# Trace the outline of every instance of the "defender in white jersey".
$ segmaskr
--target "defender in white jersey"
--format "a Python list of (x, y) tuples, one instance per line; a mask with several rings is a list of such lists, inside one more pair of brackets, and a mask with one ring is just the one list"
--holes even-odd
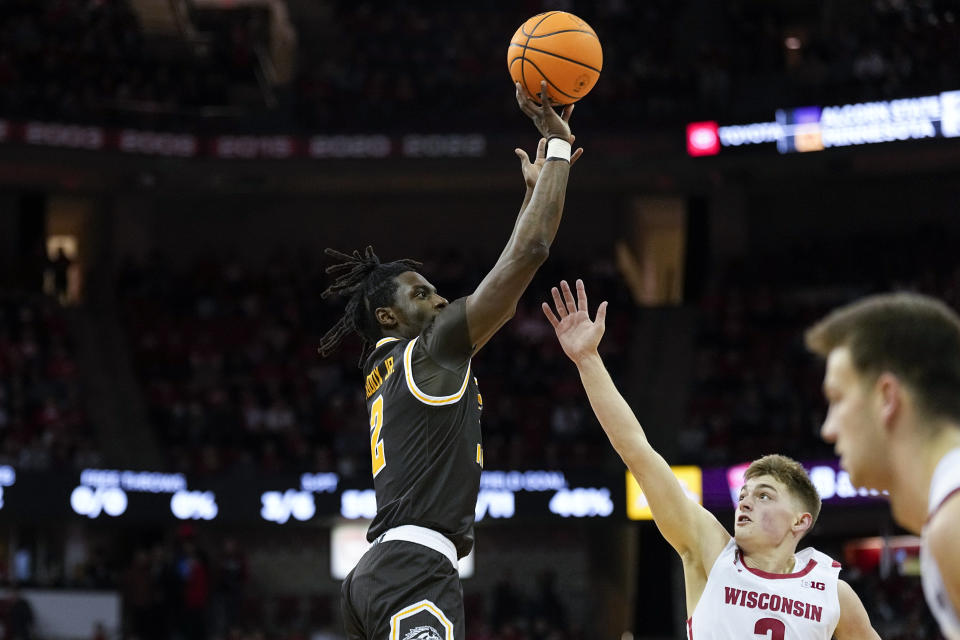
[(907, 529), (921, 535), (921, 571), (926, 600), (944, 635), (951, 640), (960, 640), (960, 472), (960, 318), (939, 300), (916, 294), (891, 294), (870, 297), (834, 311), (806, 333), (807, 347), (827, 359), (823, 388), (830, 407), (821, 432), (824, 439), (833, 443), (854, 485), (888, 490), (894, 519)]
[[(954, 554), (952, 567), (956, 569), (957, 551), (960, 546), (960, 534), (956, 527), (956, 514), (960, 501), (952, 498), (960, 496), (960, 446), (950, 451), (939, 461), (932, 477), (929, 496), (928, 518), (922, 531), (921, 560), (922, 584), (927, 601), (945, 636), (951, 640), (960, 640), (960, 616), (957, 608), (951, 600), (950, 593), (932, 549), (934, 544), (928, 540), (939, 536), (941, 545), (948, 548), (945, 555), (949, 555), (949, 549), (952, 545)], [(938, 518), (938, 514), (947, 501), (952, 501), (954, 520), (946, 516)]]
[(639, 422), (609, 376), (597, 349), (603, 334), (607, 302), (600, 304), (594, 322), (589, 319), (586, 291), (581, 280), (576, 281), (577, 299), (566, 282), (551, 290), (556, 314), (546, 302), (542, 306), (566, 355), (576, 364), (593, 410), (611, 442), (641, 486), (660, 532), (678, 553), (683, 561), (688, 619), (688, 637), (694, 640), (739, 640), (757, 638), (776, 640), (879, 640), (858, 597), (844, 581), (838, 579), (839, 565), (813, 548), (796, 551), (800, 539), (812, 528), (820, 509), (820, 498), (800, 464), (780, 455), (765, 456), (749, 465), (739, 497), (733, 538), (710, 512), (687, 498), (665, 459), (651, 447)]
[(688, 639), (753, 637), (792, 638), (815, 638), (825, 640), (832, 638), (841, 614), (838, 591), (840, 564), (810, 546), (795, 554), (795, 564), (790, 574), (770, 573), (747, 566), (735, 539), (731, 538), (720, 554), (710, 570), (705, 588), (687, 624)]

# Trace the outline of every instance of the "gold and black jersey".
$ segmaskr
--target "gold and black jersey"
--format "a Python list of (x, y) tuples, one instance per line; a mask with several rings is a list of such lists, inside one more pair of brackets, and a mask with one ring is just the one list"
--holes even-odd
[(470, 356), (472, 352), (466, 323), (464, 298), (449, 304), (431, 325), (414, 339), (382, 338), (364, 364), (365, 393), (369, 419), (369, 440), (378, 512), (368, 532), (368, 540), (372, 541), (390, 528), (409, 524), (435, 529), (452, 540), (461, 558), (472, 549), (474, 517), (483, 459), (480, 423), (481, 401), (477, 382), (472, 372)]

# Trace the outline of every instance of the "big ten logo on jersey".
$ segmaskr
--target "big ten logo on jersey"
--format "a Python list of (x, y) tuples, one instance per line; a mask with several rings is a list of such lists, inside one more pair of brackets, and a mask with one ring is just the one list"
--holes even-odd
[(365, 384), (366, 398), (370, 398), (392, 374), (394, 370), (394, 357), (390, 356), (374, 367), (370, 374), (366, 376)]
[(391, 621), (390, 640), (453, 640), (453, 625), (443, 612), (435, 604), (428, 600), (423, 600), (418, 603), (405, 608), (392, 616)]
[(826, 591), (826, 586), (824, 582), (813, 581), (807, 580), (803, 580), (801, 584), (806, 588), (810, 588), (822, 591)]

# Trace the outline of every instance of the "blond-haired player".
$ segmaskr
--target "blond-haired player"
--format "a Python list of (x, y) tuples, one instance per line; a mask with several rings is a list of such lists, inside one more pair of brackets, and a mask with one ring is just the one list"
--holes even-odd
[(921, 557), (922, 581), (926, 599), (946, 638), (960, 640), (960, 318), (943, 303), (925, 296), (905, 293), (873, 296), (836, 310), (806, 332), (807, 345), (827, 361), (823, 388), (830, 407), (821, 432), (824, 439), (833, 443), (855, 485), (888, 490), (894, 519), (908, 530), (922, 534)]
[(603, 334), (607, 303), (600, 304), (594, 322), (589, 319), (586, 291), (581, 280), (576, 281), (577, 299), (566, 282), (552, 289), (556, 315), (546, 302), (542, 307), (565, 353), (576, 365), (593, 410), (612, 443), (645, 493), (658, 529), (682, 558), (688, 617), (687, 629), (690, 640), (767, 638), (771, 640), (841, 640), (878, 639), (861, 602), (850, 586), (838, 578), (840, 564), (810, 546), (797, 553), (798, 542), (812, 528), (820, 509), (820, 498), (801, 465), (783, 456), (773, 455), (754, 461), (747, 470), (736, 513), (734, 536), (707, 510), (687, 498), (665, 459), (651, 447), (639, 422), (613, 382), (597, 350)]

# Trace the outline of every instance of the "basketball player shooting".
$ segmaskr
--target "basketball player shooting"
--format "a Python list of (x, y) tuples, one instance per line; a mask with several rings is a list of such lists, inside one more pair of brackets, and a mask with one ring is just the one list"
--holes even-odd
[(806, 334), (807, 347), (827, 360), (823, 389), (830, 407), (820, 435), (833, 444), (854, 485), (888, 490), (894, 519), (907, 529), (921, 535), (921, 578), (926, 599), (946, 639), (960, 640), (960, 431), (960, 318), (942, 302), (924, 295), (903, 293), (873, 296), (840, 308), (813, 326)]
[(839, 578), (840, 564), (810, 546), (798, 552), (798, 543), (812, 527), (820, 511), (820, 498), (800, 463), (779, 455), (769, 455), (754, 461), (745, 472), (745, 484), (740, 490), (733, 537), (708, 510), (688, 499), (665, 459), (651, 447), (639, 422), (613, 382), (597, 350), (604, 331), (607, 302), (600, 303), (594, 321), (589, 318), (587, 295), (582, 281), (576, 281), (577, 299), (565, 280), (551, 290), (555, 311), (545, 302), (542, 307), (566, 355), (575, 363), (592, 407), (608, 438), (642, 488), (660, 532), (681, 557), (684, 571), (687, 612), (687, 631), (689, 640), (764, 638), (772, 640), (875, 640), (880, 638), (871, 626), (866, 611), (851, 587)]
[(363, 343), (365, 392), (369, 418), (369, 438), (377, 511), (366, 537), (373, 545), (343, 582), (341, 605), (348, 639), (355, 640), (465, 640), (465, 623), (457, 560), (470, 552), (474, 540), (473, 525), (483, 458), (480, 423), (482, 401), (470, 360), (513, 315), (520, 297), (547, 256), (560, 222), (570, 165), (582, 154), (582, 148), (571, 154), (570, 105), (560, 115), (552, 108), (543, 83), (539, 105), (517, 84), (517, 102), (543, 135), (534, 163), (517, 148), (527, 192), (510, 238), (495, 265), (472, 294), (449, 303), (417, 269), (420, 264), (408, 259), (382, 264), (371, 248), (349, 255), (327, 249), (328, 254), (345, 261), (326, 270), (339, 276), (323, 294), (348, 296), (344, 317), (322, 338), (320, 353), (331, 354), (345, 334), (356, 331)]

